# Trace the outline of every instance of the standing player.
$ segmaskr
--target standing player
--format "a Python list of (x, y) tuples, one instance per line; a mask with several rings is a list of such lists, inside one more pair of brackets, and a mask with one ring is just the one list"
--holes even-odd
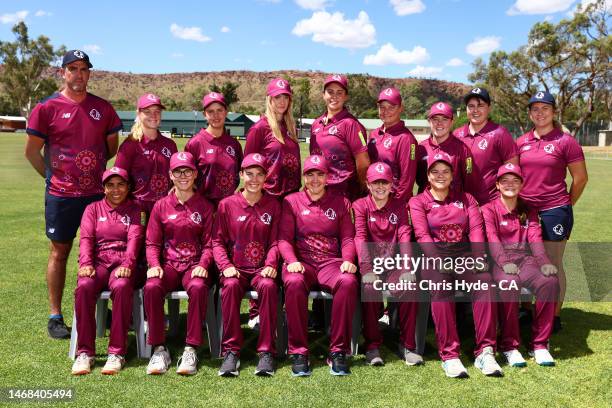
[(303, 168), (304, 190), (287, 196), (283, 202), (281, 221), (279, 227), (279, 249), (284, 260), (282, 275), (285, 293), (285, 307), (287, 315), (288, 335), (288, 351), (292, 360), (292, 372), (294, 376), (306, 376), (311, 374), (308, 356), (308, 293), (311, 288), (319, 286), (333, 295), (332, 309), (331, 313), (330, 354), (328, 361), (333, 375), (345, 375), (350, 374), (346, 353), (350, 353), (353, 314), (357, 305), (358, 287), (355, 263), (354, 228), (351, 220), (350, 202), (341, 195), (326, 191), (326, 183), (328, 168), (324, 157), (317, 155), (310, 155), (306, 160)]
[(102, 179), (106, 198), (87, 206), (81, 221), (79, 252), (79, 266), (77, 286), (75, 290), (75, 310), (78, 331), (77, 356), (72, 368), (72, 374), (79, 375), (90, 373), (95, 360), (95, 334), (96, 330), (95, 311), (97, 299), (101, 291), (110, 288), (113, 307), (113, 316), (110, 331), (107, 362), (102, 370), (102, 374), (116, 374), (123, 368), (127, 351), (127, 335), (132, 316), (133, 290), (142, 280), (143, 276), (137, 268), (137, 259), (144, 237), (144, 229), (141, 223), (141, 210), (139, 205), (128, 197), (129, 189), (128, 174), (124, 169), (113, 167), (104, 172)]
[(392, 191), (394, 196), (406, 204), (411, 197), (416, 176), (417, 163), (416, 158), (417, 141), (401, 119), (401, 115), (404, 111), (401, 95), (396, 88), (386, 88), (380, 92), (378, 99), (378, 106), (379, 116), (384, 125), (370, 133), (368, 144), (368, 153), (372, 162), (384, 162), (391, 167), (393, 177)]
[(159, 97), (151, 93), (143, 94), (138, 100), (136, 120), (127, 139), (120, 146), (115, 163), (116, 166), (127, 170), (130, 177), (130, 183), (133, 187), (132, 193), (148, 216), (153, 208), (154, 203), (167, 195), (172, 183), (169, 177), (169, 163), (171, 155), (177, 152), (177, 145), (172, 139), (163, 137), (159, 131), (162, 112), (165, 108)]
[[(375, 291), (371, 285), (376, 278), (372, 271), (372, 261), (374, 257), (388, 258), (393, 257), (395, 252), (387, 250), (399, 246), (399, 253), (410, 256), (411, 229), (409, 225), (407, 205), (404, 201), (391, 195), (393, 176), (391, 166), (381, 162), (376, 162), (369, 166), (367, 173), (367, 187), (371, 194), (354, 202), (353, 207), (355, 222), (355, 242), (363, 284), (364, 295), (362, 299), (363, 321), (363, 334), (365, 339), (366, 363), (376, 366), (384, 364), (379, 349), (383, 340), (378, 323), (378, 317), (383, 305), (380, 291)], [(416, 349), (415, 338), (416, 316), (418, 304), (405, 297), (401, 297), (398, 309), (400, 326), (400, 352), (407, 365), (419, 365), (423, 363), (422, 357), (413, 351)], [(401, 274), (395, 282), (402, 280), (414, 281), (415, 275), (409, 272)], [(389, 281), (391, 276), (387, 275), (385, 280)]]
[(221, 290), (221, 302), (223, 321), (223, 335), (222, 344), (224, 359), (218, 375), (227, 376), (238, 376), (240, 351), (243, 345), (243, 338), (240, 323), (240, 304), (246, 290), (253, 287), (258, 294), (260, 310), (260, 325), (257, 349), (260, 359), (254, 374), (265, 376), (274, 374), (274, 350), (277, 314), (278, 288), (276, 280), (279, 257), (276, 240), (281, 208), (280, 203), (276, 198), (263, 191), (267, 165), (263, 156), (258, 153), (247, 154), (242, 162), (240, 176), (244, 183), (244, 188), (233, 195), (222, 200), (219, 204), (215, 221), (215, 230), (213, 242), (213, 252), (215, 260), (222, 274), (220, 278)]
[(292, 113), (292, 91), (288, 82), (281, 78), (275, 78), (268, 83), (267, 90), (265, 115), (254, 125), (250, 129), (246, 138), (244, 154), (260, 153), (270, 166), (268, 170), (264, 186), (264, 190), (271, 195), (282, 198), (288, 194), (299, 190), (301, 183), (300, 166), (301, 168), (300, 150), (296, 134), (295, 122)]
[(497, 171), (502, 164), (507, 163), (518, 164), (518, 150), (514, 141), (506, 128), (493, 122), (489, 118), (491, 107), (491, 99), (486, 89), (477, 87), (472, 89), (464, 98), (468, 120), (467, 124), (455, 130), (452, 134), (467, 145), (473, 159), (472, 172), (466, 176), (464, 183), (465, 191), (473, 195), (481, 206), (496, 198), (500, 194), (496, 188), (496, 177)]
[(213, 219), (213, 206), (203, 197), (195, 192), (196, 167), (193, 156), (187, 152), (179, 152), (172, 156), (170, 162), (170, 176), (174, 185), (174, 191), (156, 203), (151, 213), (146, 232), (146, 252), (149, 268), (144, 289), (144, 304), (149, 330), (147, 341), (153, 347), (153, 353), (147, 368), (147, 374), (162, 374), (166, 372), (171, 361), (169, 352), (165, 346), (164, 306), (166, 294), (182, 287), (188, 293), (187, 332), (184, 351), (177, 369), (177, 374), (190, 375), (197, 373), (197, 360), (196, 349), (202, 342), (202, 323), (205, 319), (208, 295), (213, 279), (210, 272), (213, 261), (211, 238)]
[(205, 116), (208, 122), (208, 129), (202, 129), (185, 145), (185, 151), (191, 153), (195, 159), (198, 172), (197, 184), (199, 193), (209, 200), (215, 207), (221, 199), (233, 194), (239, 184), (239, 179), (238, 175), (243, 156), (242, 148), (239, 142), (227, 133), (224, 126), (227, 113), (227, 106), (223, 94), (211, 92), (204, 96), (202, 103)]
[[(504, 374), (495, 359), (496, 333), (496, 306), (493, 302), (495, 293), (491, 286), (492, 282), (491, 274), (487, 272), (484, 247), (485, 235), (483, 221), (477, 202), (469, 193), (455, 191), (451, 187), (453, 172), (453, 158), (443, 151), (429, 156), (427, 171), (429, 185), (424, 192), (412, 198), (409, 203), (411, 217), (415, 235), (429, 263), (437, 259), (445, 260), (437, 265), (427, 265), (422, 271), (422, 279), (430, 282), (431, 304), (431, 311), (435, 326), (438, 349), (444, 371), (448, 377), (468, 377), (467, 371), (459, 358), (460, 347), (455, 314), (455, 281), (481, 284), (480, 288), (476, 287), (470, 291), (476, 334), (475, 366), (488, 376), (500, 376)], [(454, 268), (447, 264), (446, 259), (455, 259)], [(472, 258), (471, 266), (458, 262)]]
[(552, 332), (556, 300), (559, 289), (557, 275), (557, 269), (551, 262), (546, 254), (542, 241), (542, 233), (537, 212), (529, 208), (519, 196), (523, 183), (521, 169), (511, 163), (507, 163), (499, 168), (496, 183), (501, 196), (485, 205), (482, 209), (490, 251), (495, 262), (493, 276), (497, 284), (500, 300), (500, 324), (501, 332), (499, 349), (503, 352), (510, 366), (523, 367), (527, 364), (518, 350), (520, 339), (517, 303), (520, 298), (520, 287), (527, 287), (536, 295), (535, 314), (532, 324), (532, 341), (528, 348), (539, 365), (550, 366), (554, 365), (554, 360), (548, 350), (548, 341)]
[(351, 115), (344, 105), (348, 99), (348, 79), (342, 75), (329, 75), (324, 82), (323, 98), (326, 104), (327, 112), (315, 120), (311, 128), (310, 155), (323, 155), (329, 164), (328, 189), (339, 193), (353, 200), (365, 194), (365, 174), (370, 163), (366, 141), (366, 132), (364, 128), (353, 115)]
[[(112, 106), (106, 101), (87, 92), (87, 86), (92, 66), (87, 55), (81, 50), (70, 50), (64, 55), (60, 72), (64, 82), (62, 90), (37, 104), (29, 117), (27, 131), (28, 136), (25, 148), (25, 156), (37, 172), (46, 179), (45, 202), (45, 212), (46, 234), (50, 241), (50, 254), (48, 260), (46, 275), (50, 307), (50, 317), (48, 323), (48, 334), (53, 338), (67, 338), (71, 335), (64, 322), (61, 307), (66, 274), (66, 263), (83, 213), (87, 205), (102, 198), (103, 189), (99, 182), (106, 167), (107, 160), (116, 154), (118, 143), (118, 132), (123, 126)], [(44, 156), (40, 154), (44, 146)]]
[[(521, 195), (530, 206), (538, 211), (542, 226), (543, 237), (547, 252), (553, 264), (557, 265), (560, 290), (559, 300), (556, 310), (554, 331), (561, 330), (560, 313), (566, 290), (566, 278), (563, 266), (563, 254), (573, 226), (573, 207), (578, 201), (588, 181), (588, 176), (583, 151), (575, 138), (562, 130), (561, 125), (555, 122), (555, 99), (550, 93), (543, 91), (532, 96), (529, 101), (529, 116), (534, 125), (533, 129), (520, 137), (517, 141), (520, 158), (520, 165), (523, 171), (524, 183)], [(572, 179), (569, 192), (565, 180), (568, 169)]]
[(456, 192), (464, 191), (465, 181), (473, 170), (473, 160), (470, 152), (467, 146), (461, 141), (452, 135), (451, 131), (453, 123), (453, 109), (449, 104), (442, 102), (437, 102), (432, 105), (428, 114), (428, 119), (431, 129), (431, 134), (429, 138), (421, 142), (417, 149), (417, 158), (418, 164), (416, 181), (419, 187), (419, 192), (423, 192), (428, 182), (428, 158), (436, 154), (444, 152), (450, 156), (453, 170), (451, 189)]

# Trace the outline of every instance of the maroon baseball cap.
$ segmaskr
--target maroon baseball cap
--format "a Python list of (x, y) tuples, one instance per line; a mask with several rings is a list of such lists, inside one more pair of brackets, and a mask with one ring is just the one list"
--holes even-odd
[(385, 101), (398, 106), (402, 104), (402, 98), (400, 93), (397, 89), (393, 87), (388, 87), (390, 88), (383, 89), (380, 93), (378, 97), (378, 103)]
[(448, 104), (444, 102), (435, 102), (431, 107), (428, 114), (428, 119), (436, 115), (441, 115), (450, 119), (453, 119), (453, 108)]
[(257, 153), (250, 153), (245, 156), (241, 164), (241, 171), (248, 168), (257, 166), (262, 168), (266, 173), (268, 169), (267, 161), (261, 154)]
[(441, 161), (447, 164), (451, 167), (451, 170), (453, 168), (452, 159), (448, 153), (444, 152), (436, 152), (438, 153), (431, 154), (428, 156), (427, 163), (427, 167), (428, 171), (434, 164)]
[(289, 82), (284, 79), (280, 78), (276, 78), (271, 80), (268, 84), (267, 89), (267, 95), (272, 97), (283, 94), (287, 95), (292, 96), (292, 91)]
[(203, 109), (206, 109), (210, 104), (214, 103), (218, 103), (222, 105), (227, 109), (227, 104), (226, 104), (224, 95), (221, 93), (215, 92), (211, 92), (204, 96), (204, 97), (202, 101)]
[(196, 170), (195, 162), (194, 158), (192, 154), (188, 152), (176, 152), (171, 156), (170, 161), (170, 171), (177, 169), (175, 168), (185, 167), (189, 168), (193, 170)]
[(503, 175), (508, 174), (513, 174), (520, 178), (522, 180), (524, 179), (523, 178), (521, 170), (519, 166), (511, 163), (507, 163), (499, 167), (497, 174), (497, 180), (499, 180)]
[(161, 101), (160, 97), (156, 95), (151, 93), (148, 93), (143, 95), (138, 99), (137, 106), (137, 110), (149, 108), (148, 107), (156, 105), (161, 107), (161, 109), (165, 109), (165, 107), (161, 102)]
[(328, 166), (327, 161), (324, 156), (318, 155), (312, 155), (307, 157), (304, 163), (303, 175), (312, 170), (318, 170), (328, 174)]
[(109, 178), (114, 176), (118, 176), (122, 178), (126, 181), (129, 181), (128, 173), (125, 169), (117, 167), (112, 167), (104, 171), (102, 178), (102, 182), (104, 185)]
[(338, 74), (334, 74), (327, 77), (326, 78), (324, 84), (324, 90), (329, 84), (333, 83), (337, 83), (344, 88), (345, 91), (348, 92), (348, 80), (346, 76)]
[(392, 183), (393, 178), (392, 171), (389, 165), (383, 162), (378, 162), (371, 164), (368, 168), (366, 175), (367, 182), (371, 183), (380, 180), (384, 180), (390, 183)]

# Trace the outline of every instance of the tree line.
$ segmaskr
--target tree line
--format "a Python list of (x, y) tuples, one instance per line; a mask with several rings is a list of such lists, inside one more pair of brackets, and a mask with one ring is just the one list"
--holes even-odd
[[(599, 0), (556, 24), (547, 21), (536, 23), (529, 32), (526, 43), (514, 51), (494, 51), (486, 62), (478, 57), (473, 63), (474, 71), (467, 77), (473, 84), (486, 87), (493, 97), (492, 120), (526, 131), (529, 125), (526, 107), (529, 97), (538, 90), (545, 89), (556, 95), (558, 120), (574, 134), (588, 121), (606, 121), (611, 129), (612, 73), (610, 58), (612, 51), (612, 39), (609, 34), (610, 13), (605, 0)], [(0, 96), (0, 113), (28, 116), (35, 103), (59, 89), (57, 81), (49, 72), (48, 67), (57, 67), (65, 50), (64, 46), (54, 48), (44, 34), (35, 39), (30, 39), (25, 22), (18, 22), (12, 30), (16, 37), (15, 42), (0, 42), (0, 83), (4, 91)], [(230, 110), (234, 108), (248, 114), (261, 114), (264, 109), (263, 102), (259, 107), (241, 103), (237, 92), (239, 84), (229, 81), (222, 83), (198, 87), (181, 100), (163, 98), (168, 110), (200, 110), (202, 96), (209, 91), (222, 92), (225, 96)], [(446, 92), (434, 92), (425, 85), (427, 80), (400, 85), (407, 118), (425, 118), (427, 110), (435, 101), (444, 100), (460, 108), (461, 98)], [(377, 118), (376, 101), (378, 90), (369, 85), (369, 75), (353, 74), (348, 76), (351, 87), (348, 105), (352, 113), (361, 118)], [(324, 104), (319, 94), (311, 89), (311, 82), (306, 78), (286, 78), (291, 84), (293, 91), (293, 111), (295, 117), (315, 117), (324, 111)], [(135, 110), (134, 101), (119, 99), (110, 101), (117, 110)], [(458, 123), (465, 122), (465, 114), (459, 114)]]

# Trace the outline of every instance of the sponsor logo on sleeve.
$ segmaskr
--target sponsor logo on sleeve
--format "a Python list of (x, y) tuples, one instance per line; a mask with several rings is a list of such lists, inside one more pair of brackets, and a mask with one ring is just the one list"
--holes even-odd
[(469, 156), (466, 160), (466, 172), (467, 174), (471, 174), (472, 172), (472, 158), (470, 157)]
[(415, 160), (416, 152), (416, 144), (411, 144), (410, 151), (410, 158), (411, 160)]

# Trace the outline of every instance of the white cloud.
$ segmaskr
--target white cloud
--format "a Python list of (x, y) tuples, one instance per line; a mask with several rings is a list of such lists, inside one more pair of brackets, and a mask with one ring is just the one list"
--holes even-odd
[(232, 30), (228, 27), (226, 26), (222, 26), (224, 27), (221, 27), (220, 31), (223, 33), (228, 33)]
[(329, 46), (351, 49), (364, 48), (371, 46), (376, 42), (376, 29), (370, 22), (368, 14), (364, 11), (360, 11), (356, 19), (353, 20), (345, 19), (344, 14), (340, 12), (336, 12), (332, 14), (324, 11), (313, 12), (315, 13), (308, 19), (299, 20), (291, 32), (295, 35), (300, 36), (312, 35), (312, 41), (323, 43)]
[(386, 43), (380, 48), (376, 54), (371, 54), (364, 57), (363, 63), (366, 65), (378, 65), (401, 64), (410, 64), (423, 63), (429, 59), (429, 55), (426, 49), (420, 46), (416, 46), (410, 51), (405, 50), (401, 51), (397, 50), (391, 43)]
[(393, 6), (395, 13), (399, 16), (403, 16), (413, 14), (417, 14), (423, 12), (426, 8), (425, 4), (420, 0), (390, 0), (390, 4)]
[(83, 50), (90, 54), (100, 54), (102, 53), (102, 49), (99, 45), (93, 44), (83, 45)]
[(407, 75), (418, 77), (433, 77), (438, 76), (442, 73), (443, 69), (441, 67), (417, 65), (415, 68), (407, 72)]
[(203, 34), (200, 27), (183, 27), (176, 24), (172, 23), (170, 27), (170, 30), (173, 36), (180, 39), (197, 41), (200, 42), (206, 42), (211, 41), (211, 38)]
[[(586, 7), (593, 3), (594, 3), (598, 0), (581, 0), (581, 9), (583, 12), (586, 8)], [(612, 12), (612, 0), (605, 0), (604, 5), (606, 11), (611, 12)]]
[(42, 10), (37, 10), (34, 15), (37, 17), (40, 17), (50, 16), (54, 15), (50, 12)]
[(331, 1), (329, 0), (294, 0), (296, 4), (300, 7), (304, 9), (311, 10), (321, 10), (330, 5)]
[(175, 52), (171, 54), (171, 57), (174, 58), (180, 58), (184, 57), (184, 54), (179, 52)]
[(553, 20), (554, 17), (552, 15), (548, 15), (544, 17), (544, 21), (545, 21), (549, 22)]
[(0, 15), (0, 22), (3, 24), (14, 24), (24, 20), (30, 12), (26, 10), (24, 10), (13, 13), (7, 13)]
[(530, 14), (548, 14), (555, 13), (567, 10), (576, 0), (536, 0), (538, 1), (530, 0), (516, 0), (512, 7), (505, 12), (509, 15)]
[(489, 53), (497, 49), (500, 45), (501, 37), (491, 36), (485, 37), (478, 37), (472, 42), (466, 46), (466, 52), (473, 56), (477, 56)]
[(453, 58), (446, 62), (446, 66), (452, 67), (456, 67), (465, 65), (465, 62), (458, 58)]

